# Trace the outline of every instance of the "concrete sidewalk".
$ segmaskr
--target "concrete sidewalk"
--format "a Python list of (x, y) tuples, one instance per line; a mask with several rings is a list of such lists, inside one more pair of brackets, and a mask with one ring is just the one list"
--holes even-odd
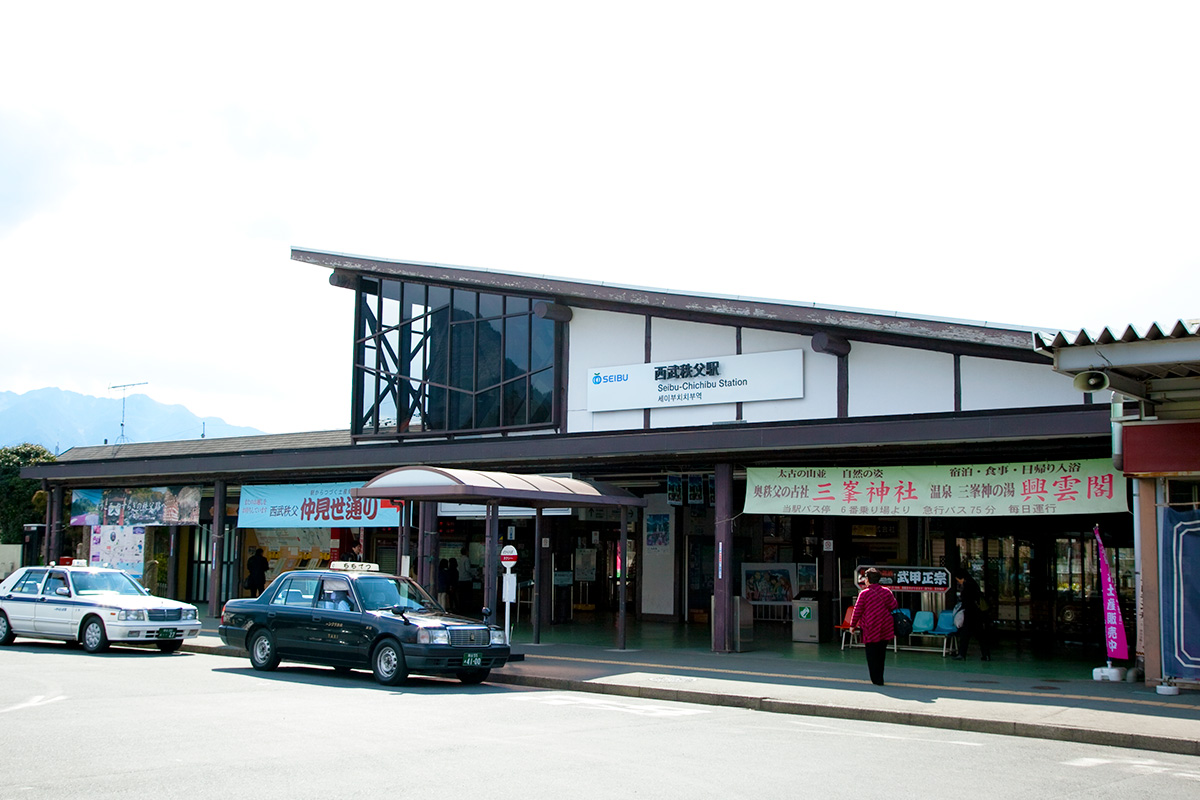
[[(768, 712), (843, 718), (1108, 745), (1179, 754), (1200, 755), (1200, 693), (1183, 691), (1179, 696), (1161, 696), (1145, 684), (1017, 677), (977, 672), (949, 673), (888, 665), (886, 672), (887, 686), (874, 687), (867, 678), (865, 664), (806, 662), (751, 653), (721, 654), (691, 650), (614, 650), (592, 646), (559, 644), (537, 645), (516, 643), (513, 650), (526, 658), (492, 672), (488, 682), (495, 683), (745, 708)], [(247, 657), (244, 651), (224, 646), (215, 633), (215, 621), (183, 648), (187, 651)]]

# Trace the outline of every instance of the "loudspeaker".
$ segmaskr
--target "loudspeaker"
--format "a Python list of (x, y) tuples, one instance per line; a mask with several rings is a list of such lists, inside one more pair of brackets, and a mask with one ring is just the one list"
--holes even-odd
[(1104, 372), (1100, 371), (1086, 371), (1078, 374), (1073, 381), (1073, 385), (1076, 390), (1087, 392), (1093, 392), (1103, 390), (1109, 388), (1110, 382), (1108, 375)]

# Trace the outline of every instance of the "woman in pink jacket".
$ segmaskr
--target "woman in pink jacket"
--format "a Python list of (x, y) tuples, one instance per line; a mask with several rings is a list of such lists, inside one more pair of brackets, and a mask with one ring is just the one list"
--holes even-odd
[(870, 677), (873, 684), (882, 686), (887, 647), (894, 635), (892, 612), (898, 605), (893, 593), (887, 588), (879, 584), (880, 572), (870, 567), (865, 574), (868, 585), (857, 597), (851, 622), (854, 627), (860, 629)]

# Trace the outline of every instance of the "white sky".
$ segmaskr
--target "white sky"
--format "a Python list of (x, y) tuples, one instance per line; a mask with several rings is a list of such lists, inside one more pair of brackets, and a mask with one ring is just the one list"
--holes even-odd
[(290, 246), (608, 282), (764, 297), (1070, 330), (1200, 317), (1200, 3), (932, 2), (643, 2), (594, 3), (6, 3), (0, 13), (0, 255), (5, 301), (0, 309), (0, 390), (22, 392), (48, 386), (115, 398), (111, 385), (146, 381), (150, 397), (271, 433), (347, 427), (352, 293), (328, 286), (328, 270), (289, 260)]

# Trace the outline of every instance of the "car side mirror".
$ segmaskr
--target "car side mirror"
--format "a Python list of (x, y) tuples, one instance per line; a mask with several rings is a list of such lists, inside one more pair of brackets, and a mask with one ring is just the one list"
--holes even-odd
[(488, 607), (483, 607), (481, 610), (481, 616), (488, 617), (491, 613), (491, 609)]
[(70, 597), (71, 594), (69, 589), (65, 587), (59, 587), (54, 591), (57, 595), (65, 597)]

